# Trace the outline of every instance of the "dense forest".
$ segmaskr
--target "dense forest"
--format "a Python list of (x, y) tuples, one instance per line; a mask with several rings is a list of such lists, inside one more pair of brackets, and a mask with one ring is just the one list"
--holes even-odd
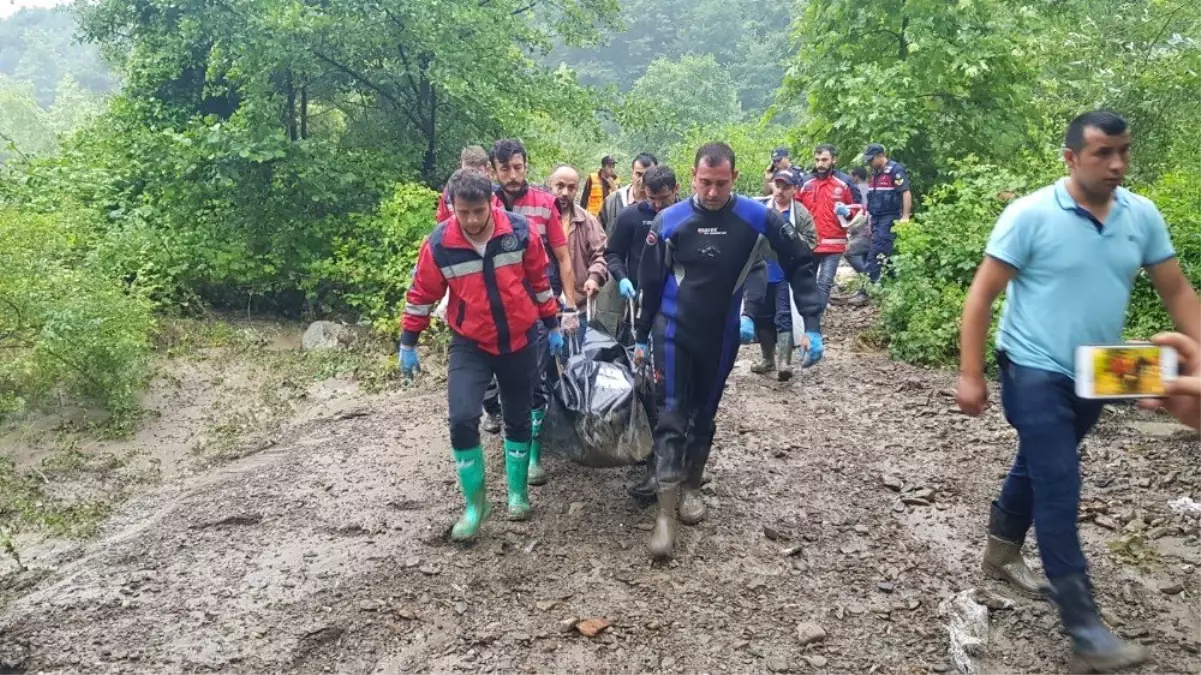
[(101, 57), (98, 46), (75, 39), (76, 23), (74, 15), (65, 8), (53, 9), (26, 9), (0, 21), (0, 160), (14, 152), (23, 152), (30, 155), (51, 153), (56, 149), (58, 137), (72, 131), (103, 112), (104, 98), (118, 88), (117, 77)]
[[(637, 152), (650, 151), (683, 170), (700, 142), (725, 139), (739, 152), (742, 191), (755, 192), (772, 146), (789, 145), (801, 159), (818, 142), (835, 142), (847, 167), (868, 141), (882, 142), (911, 169), (918, 201), (915, 219), (900, 229), (895, 276), (882, 288), (882, 337), (896, 357), (935, 365), (955, 358), (958, 311), (990, 227), (1007, 200), (1062, 175), (1057, 153), (1066, 121), (1083, 110), (1108, 106), (1131, 119), (1136, 143), (1129, 187), (1158, 201), (1193, 283), (1201, 282), (1198, 150), (1201, 145), (1201, 21), (1191, 0), (883, 0), (873, 3), (827, 0), (772, 4), (737, 0), (344, 0), (90, 0), (59, 10), (24, 10), (0, 22), (0, 368), (0, 414), (22, 410), (64, 391), (128, 413), (146, 379), (156, 316), (222, 306), (294, 316), (336, 316), (393, 331), (418, 244), (431, 226), (435, 191), (455, 166), (461, 146), (514, 135), (527, 142), (536, 178), (560, 161), (591, 170), (603, 155), (616, 155), (622, 168)], [(1137, 290), (1129, 330), (1140, 335), (1170, 325), (1146, 283)]]

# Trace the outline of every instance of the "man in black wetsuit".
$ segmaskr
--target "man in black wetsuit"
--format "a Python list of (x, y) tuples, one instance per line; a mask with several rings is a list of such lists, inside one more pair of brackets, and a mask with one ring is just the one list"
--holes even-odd
[(822, 355), (819, 322), (823, 304), (816, 284), (815, 259), (810, 248), (779, 213), (752, 199), (731, 194), (738, 175), (733, 149), (722, 143), (710, 143), (696, 151), (693, 170), (693, 198), (662, 210), (654, 219), (640, 263), (638, 287), (643, 299), (636, 325), (635, 361), (646, 360), (652, 336), (657, 418), (654, 433), (654, 459), (660, 509), (648, 546), (651, 556), (662, 560), (673, 554), (677, 517), (689, 525), (702, 520), (705, 508), (698, 489), (714, 438), (716, 411), (740, 344), (740, 312), (745, 283), (750, 270), (764, 255), (777, 260), (793, 290), (794, 301), (807, 330), (797, 347), (807, 354), (806, 366), (816, 362)]

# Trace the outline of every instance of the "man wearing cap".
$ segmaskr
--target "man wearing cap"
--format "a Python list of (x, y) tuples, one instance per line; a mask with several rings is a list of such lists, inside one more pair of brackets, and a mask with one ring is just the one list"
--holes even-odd
[(617, 189), (616, 162), (612, 156), (604, 156), (601, 161), (601, 169), (589, 175), (582, 189), (580, 197), (580, 203), (591, 215), (599, 217), (605, 200), (611, 192)]
[[(763, 374), (776, 371), (777, 380), (784, 381), (790, 379), (793, 352), (791, 298), (783, 270), (776, 261), (766, 260), (765, 274), (756, 269), (748, 278), (746, 295), (740, 327), (743, 338), (757, 337), (763, 359), (750, 367), (753, 373)], [(797, 186), (795, 171), (782, 170), (777, 172), (772, 181), (773, 195), (758, 200), (781, 215), (785, 222), (793, 226), (799, 236), (812, 249), (816, 242), (815, 224), (811, 214), (796, 198)]]
[(892, 231), (893, 222), (906, 222), (910, 216), (912, 203), (907, 171), (903, 165), (888, 158), (883, 145), (873, 142), (867, 146), (862, 159), (872, 170), (868, 185), (868, 207), (872, 228), (872, 238), (868, 261), (868, 273), (871, 281), (878, 282), (881, 272), (881, 266), (892, 254), (895, 237)]
[(773, 184), (776, 174), (781, 171), (786, 171), (793, 174), (795, 185), (799, 186), (804, 181), (804, 171), (792, 164), (789, 149), (782, 146), (773, 150), (771, 157), (771, 163), (765, 171), (764, 178), (764, 186), (763, 195), (768, 196), (774, 195), (774, 189)]

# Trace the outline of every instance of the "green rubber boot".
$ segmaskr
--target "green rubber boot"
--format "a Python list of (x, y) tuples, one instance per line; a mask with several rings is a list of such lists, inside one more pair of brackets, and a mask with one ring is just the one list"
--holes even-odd
[(531, 439), (529, 453), (528, 484), (538, 486), (545, 485), (547, 481), (547, 475), (540, 463), (540, 455), (541, 447), (540, 434), (545, 414), (544, 410), (536, 409), (531, 411)]
[(482, 525), (490, 516), (491, 508), (487, 500), (484, 456), (482, 447), (478, 446), (469, 449), (452, 451), (466, 506), (463, 514), (451, 529), (451, 537), (452, 541), (466, 541), (474, 538)]
[(528, 497), (528, 489), (527, 485), (530, 457), (530, 442), (517, 442), (507, 439), (504, 443), (508, 493), (508, 519), (513, 520), (524, 520), (529, 517), (531, 509)]

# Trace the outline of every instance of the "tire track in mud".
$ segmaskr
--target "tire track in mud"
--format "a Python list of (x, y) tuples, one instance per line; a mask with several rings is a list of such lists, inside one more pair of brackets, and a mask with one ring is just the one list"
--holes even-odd
[[(1003, 671), (1064, 672), (1068, 650), (1049, 608), (980, 579), (978, 557), (988, 504), (1011, 458), (1013, 438), (996, 410), (975, 421), (952, 412), (952, 374), (921, 370), (850, 350), (848, 337), (871, 320), (868, 312), (831, 311), (832, 339), (827, 361), (786, 386), (748, 372), (755, 347), (745, 347), (724, 398), (705, 493), (710, 516), (695, 528), (682, 527), (677, 562), (653, 566), (643, 549), (654, 511), (632, 503), (623, 492), (637, 470), (591, 470), (549, 458), (550, 485), (531, 488), (536, 517), (522, 524), (503, 520), (503, 467), (498, 439), (488, 438), (488, 482), (496, 513), (475, 546), (451, 546), (442, 537), (461, 506), (447, 444), (445, 402), (438, 393), (375, 398), (366, 417), (308, 422), (285, 433), (274, 449), (132, 502), (84, 552), (10, 606), (0, 623), (0, 666), (56, 672), (210, 671), (237, 672), (583, 671), (660, 672), (832, 671), (925, 673), (944, 666), (946, 644), (937, 603), (953, 592), (982, 583), (1017, 601), (1013, 611), (993, 613), (995, 648), (988, 665)], [(1155, 580), (1118, 562), (1091, 528), (1085, 538), (1102, 599), (1155, 644), (1158, 671), (1197, 672), (1197, 579), (1186, 576), (1184, 593), (1169, 597), (1148, 586)], [(1136, 489), (1145, 472), (1179, 471), (1177, 481), (1201, 479), (1163, 456), (1128, 462), (1130, 439), (1121, 431), (1105, 431), (1090, 443), (1086, 482), (1086, 501), (1107, 476), (1119, 475), (1099, 496), (1152, 510), (1167, 491)], [(589, 640), (570, 629), (570, 619), (604, 617), (613, 626)], [(802, 621), (821, 625), (827, 637), (805, 646), (796, 635)], [(884, 475), (899, 477), (906, 493), (884, 486)], [(1178, 550), (1189, 551), (1188, 538), (1168, 538)]]

